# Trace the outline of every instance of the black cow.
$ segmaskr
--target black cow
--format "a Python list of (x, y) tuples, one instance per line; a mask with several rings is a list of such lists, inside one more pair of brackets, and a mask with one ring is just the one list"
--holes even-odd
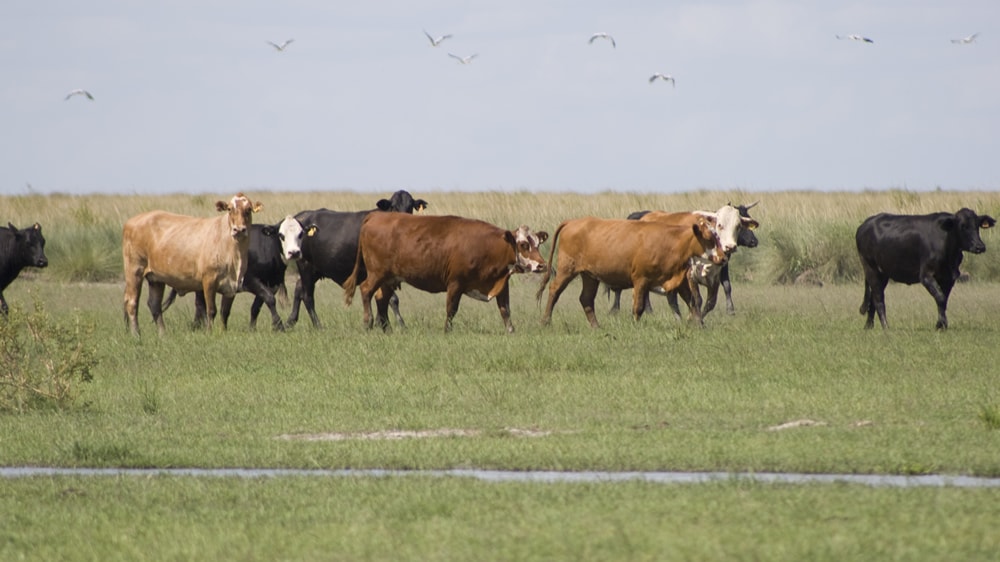
[[(311, 233), (302, 240), (302, 258), (298, 261), (299, 279), (296, 284), (291, 312), (286, 323), (292, 327), (298, 320), (300, 306), (303, 302), (315, 328), (320, 327), (320, 322), (315, 310), (315, 286), (320, 279), (329, 278), (341, 286), (352, 273), (357, 259), (359, 235), (362, 221), (369, 213), (377, 211), (398, 212), (411, 214), (426, 208), (429, 204), (421, 199), (414, 200), (409, 192), (401, 190), (393, 194), (390, 199), (379, 199), (376, 209), (356, 212), (341, 212), (324, 209), (302, 211), (295, 216)], [(405, 326), (398, 309), (398, 297), (393, 293), (390, 304), (399, 326)], [(365, 278), (364, 272), (359, 272), (358, 282)]]
[(936, 301), (938, 309), (937, 329), (947, 329), (946, 307), (950, 293), (960, 274), (959, 269), (965, 251), (977, 254), (985, 252), (986, 248), (980, 237), (979, 229), (994, 227), (996, 220), (988, 215), (979, 215), (971, 209), (964, 208), (954, 214), (942, 212), (925, 215), (895, 215), (883, 213), (869, 217), (857, 229), (856, 242), (865, 277), (865, 291), (860, 313), (867, 314), (865, 329), (872, 329), (876, 311), (883, 329), (887, 328), (884, 293), (889, 280), (907, 284), (921, 283)]
[(44, 252), (45, 239), (42, 235), (40, 224), (36, 223), (31, 227), (18, 230), (13, 224), (9, 223), (7, 229), (0, 228), (0, 312), (5, 318), (8, 313), (8, 305), (3, 296), (3, 292), (18, 275), (24, 267), (33, 267), (44, 268), (49, 264)]
[[(255, 328), (258, 316), (262, 306), (266, 304), (272, 316), (272, 328), (281, 331), (284, 327), (276, 309), (275, 292), (284, 291), (285, 274), (287, 262), (298, 259), (301, 255), (301, 246), (305, 231), (301, 223), (293, 217), (287, 217), (281, 222), (274, 225), (251, 224), (249, 231), (249, 243), (247, 269), (240, 288), (240, 292), (250, 292), (256, 296), (251, 306), (250, 327)], [(195, 324), (203, 322), (206, 315), (206, 306), (203, 291), (196, 291)], [(227, 327), (234, 297), (230, 296), (223, 296), (220, 309), (223, 325)], [(177, 290), (172, 290), (163, 305), (162, 310), (166, 310), (177, 295)]]
[[(714, 279), (711, 275), (699, 275), (695, 277), (698, 282), (708, 287), (708, 297), (701, 312), (702, 316), (713, 310), (716, 304), (718, 289), (720, 283), (724, 291), (726, 299), (726, 312), (731, 315), (736, 313), (732, 298), (732, 290), (729, 272), (729, 261), (727, 260), (718, 273), (718, 278)], [(737, 246), (756, 248), (759, 242), (753, 231), (749, 228), (740, 228), (737, 235)], [(676, 318), (680, 319), (681, 315), (676, 292), (671, 292), (666, 294), (669, 305)], [(736, 207), (741, 217), (750, 218), (749, 209), (755, 206), (757, 202), (747, 205), (740, 205)], [(619, 311), (621, 290), (615, 290), (613, 303), (610, 312), (615, 313)], [(627, 220), (639, 220), (652, 211), (645, 210), (634, 212), (628, 215)], [(652, 306), (647, 296), (645, 312), (652, 312)]]

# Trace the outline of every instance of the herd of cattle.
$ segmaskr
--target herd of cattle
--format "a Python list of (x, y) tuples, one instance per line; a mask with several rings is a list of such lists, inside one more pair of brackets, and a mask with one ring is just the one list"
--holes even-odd
[[(462, 296), (496, 303), (507, 332), (515, 331), (510, 319), (509, 279), (515, 273), (542, 273), (537, 299), (549, 294), (541, 323), (549, 324), (558, 298), (572, 280), (581, 276), (580, 302), (591, 326), (598, 327), (594, 306), (600, 283), (615, 292), (614, 310), (618, 309), (621, 289), (633, 288), (633, 316), (638, 320), (649, 307), (649, 292), (665, 294), (675, 315), (680, 318), (677, 296), (683, 299), (697, 324), (714, 308), (720, 285), (725, 289), (728, 313), (733, 311), (727, 261), (738, 246), (755, 247), (759, 243), (753, 231), (760, 224), (748, 214), (753, 205), (726, 205), (716, 211), (634, 213), (626, 219), (577, 218), (563, 221), (554, 232), (547, 261), (538, 249), (550, 236), (523, 225), (511, 231), (471, 218), (418, 214), (429, 204), (400, 190), (369, 211), (341, 212), (324, 209), (303, 211), (274, 225), (252, 224), (252, 215), (262, 208), (241, 193), (215, 204), (221, 215), (204, 219), (155, 210), (132, 217), (124, 224), (122, 244), (125, 283), (124, 312), (127, 329), (138, 336), (139, 301), (144, 280), (148, 287), (147, 305), (161, 335), (165, 330), (163, 314), (178, 294), (196, 292), (196, 318), (210, 330), (216, 315), (215, 296), (221, 294), (221, 320), (226, 326), (236, 292), (253, 293), (250, 324), (254, 326), (262, 306), (267, 304), (275, 330), (296, 324), (303, 303), (314, 326), (321, 324), (315, 309), (315, 283), (327, 277), (343, 287), (347, 305), (359, 290), (364, 312), (363, 326), (388, 328), (390, 307), (399, 325), (404, 326), (396, 292), (403, 282), (423, 291), (446, 294), (445, 331), (450, 330)], [(939, 329), (947, 328), (946, 307), (964, 252), (981, 253), (986, 249), (978, 231), (995, 226), (995, 218), (964, 208), (953, 214), (905, 215), (875, 214), (857, 228), (856, 242), (866, 281), (861, 313), (867, 315), (866, 328), (873, 327), (875, 313), (886, 329), (884, 290), (889, 281), (923, 285), (937, 302)], [(24, 267), (47, 267), (40, 224), (22, 230), (9, 223), (7, 229), (0, 229), (0, 309), (5, 317), (9, 309), (2, 293)], [(299, 274), (290, 315), (284, 323), (277, 313), (275, 294), (284, 290), (287, 262), (296, 261)], [(708, 298), (703, 304), (698, 285), (707, 286)], [(377, 303), (374, 318), (371, 309), (372, 298)]]

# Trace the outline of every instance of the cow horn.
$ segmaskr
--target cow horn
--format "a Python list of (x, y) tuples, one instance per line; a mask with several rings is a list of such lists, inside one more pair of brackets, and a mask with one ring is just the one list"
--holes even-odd
[(744, 207), (748, 210), (760, 203), (760, 200), (758, 200), (753, 203)]

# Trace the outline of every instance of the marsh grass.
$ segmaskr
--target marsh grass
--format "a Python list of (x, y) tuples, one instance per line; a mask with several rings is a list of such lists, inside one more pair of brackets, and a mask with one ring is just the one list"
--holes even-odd
[[(847, 192), (820, 192), (798, 191), (766, 193), (706, 190), (675, 194), (627, 193), (607, 192), (591, 195), (566, 193), (504, 192), (430, 192), (413, 194), (429, 201), (431, 214), (452, 214), (479, 219), (510, 228), (523, 224), (552, 233), (561, 221), (587, 215), (620, 219), (637, 210), (650, 209), (678, 210), (716, 209), (728, 202), (738, 203), (761, 202), (751, 213), (761, 222), (759, 248), (742, 251), (736, 260), (746, 268), (732, 272), (739, 279), (768, 284), (793, 283), (806, 273), (806, 280), (828, 283), (855, 283), (862, 276), (854, 245), (854, 230), (866, 217), (879, 212), (919, 214), (970, 207), (981, 213), (1000, 216), (1000, 192), (913, 192), (902, 190)], [(214, 216), (214, 201), (227, 198), (233, 193), (222, 192), (215, 194), (178, 194), (154, 196), (102, 195), (0, 196), (0, 209), (18, 226), (39, 221), (51, 247), (50, 268), (32, 274), (63, 281), (108, 281), (120, 279), (120, 240), (122, 224), (132, 215), (157, 208), (195, 216)], [(249, 197), (264, 204), (264, 211), (253, 220), (272, 224), (301, 210), (324, 207), (339, 210), (372, 209), (378, 199), (390, 195), (352, 192), (247, 192)], [(990, 251), (983, 255), (967, 257), (962, 267), (976, 280), (1000, 281), (1000, 252)], [(984, 239), (990, 248), (993, 234), (985, 231)]]

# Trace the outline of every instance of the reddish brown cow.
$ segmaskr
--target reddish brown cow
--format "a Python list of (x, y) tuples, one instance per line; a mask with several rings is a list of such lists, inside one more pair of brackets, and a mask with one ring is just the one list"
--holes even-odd
[[(582, 288), (579, 300), (592, 327), (599, 327), (594, 311), (594, 303), (601, 281), (613, 289), (634, 288), (633, 313), (637, 320), (641, 317), (650, 288), (661, 287), (665, 291), (678, 290), (690, 304), (693, 317), (701, 323), (699, 307), (694, 304), (688, 273), (692, 257), (703, 256), (718, 264), (725, 262), (725, 253), (713, 229), (713, 217), (701, 217), (694, 225), (680, 226), (652, 222), (586, 217), (564, 221), (555, 232), (549, 258), (551, 264), (558, 245), (559, 253), (555, 279), (549, 289), (549, 298), (542, 321), (543, 325), (550, 323), (553, 309), (561, 293), (576, 276), (582, 275)], [(540, 300), (551, 274), (547, 271), (537, 294)]]
[(247, 269), (249, 241), (248, 228), (252, 221), (252, 213), (261, 210), (261, 203), (254, 204), (242, 193), (238, 193), (229, 202), (217, 201), (216, 209), (227, 214), (211, 218), (200, 218), (174, 214), (163, 211), (153, 211), (134, 216), (125, 223), (123, 233), (123, 255), (125, 279), (124, 308), (126, 324), (132, 333), (139, 335), (137, 312), (143, 278), (149, 283), (148, 305), (160, 333), (165, 331), (162, 315), (162, 305), (165, 286), (169, 285), (180, 292), (204, 291), (207, 308), (206, 328), (210, 331), (216, 314), (215, 293), (233, 297), (239, 289)]
[(367, 270), (367, 277), (359, 286), (364, 309), (364, 326), (372, 328), (371, 299), (376, 296), (378, 324), (384, 329), (388, 328), (387, 312), (390, 300), (400, 282), (405, 282), (421, 290), (433, 293), (447, 292), (445, 332), (449, 331), (463, 294), (482, 301), (495, 299), (507, 332), (514, 332), (509, 309), (509, 277), (514, 273), (546, 271), (546, 264), (537, 247), (549, 237), (545, 232), (534, 233), (525, 225), (512, 232), (478, 220), (449, 216), (427, 216), (398, 213), (370, 213), (362, 223), (354, 272), (344, 283), (345, 301), (350, 306), (360, 270)]

